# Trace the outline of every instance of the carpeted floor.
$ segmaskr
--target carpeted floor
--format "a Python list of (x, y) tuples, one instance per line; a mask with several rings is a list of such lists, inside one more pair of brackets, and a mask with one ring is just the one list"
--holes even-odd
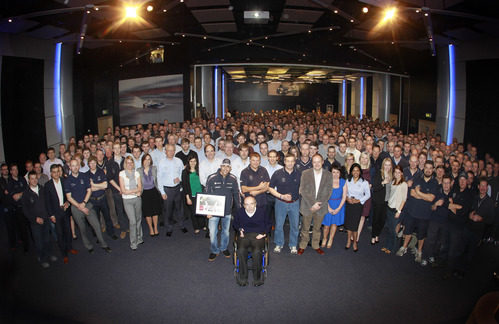
[(145, 234), (145, 243), (136, 251), (130, 251), (128, 240), (108, 241), (114, 252), (108, 254), (98, 247), (92, 256), (83, 247), (79, 238), (73, 245), (81, 253), (70, 257), (70, 264), (64, 265), (60, 259), (48, 269), (41, 269), (32, 254), (25, 256), (19, 251), (11, 253), (5, 247), (5, 236), (2, 228), (1, 268), (2, 274), (0, 322), (13, 323), (224, 323), (232, 322), (259, 323), (464, 323), (480, 295), (499, 287), (492, 279), (492, 268), (498, 264), (498, 248), (487, 246), (481, 248), (474, 268), (464, 280), (454, 278), (442, 280), (442, 271), (417, 265), (409, 253), (402, 258), (380, 252), (381, 245), (371, 246), (368, 241), (369, 232), (363, 232), (358, 254), (344, 248), (346, 234), (338, 233), (333, 247), (322, 257), (309, 247), (302, 256), (290, 255), (287, 246), (279, 256), (271, 252), (267, 280), (262, 287), (240, 287), (234, 282), (232, 261), (220, 256), (213, 262), (208, 262), (209, 240), (202, 235), (195, 236), (191, 231), (185, 235), (177, 229), (170, 238), (163, 235), (154, 239)]

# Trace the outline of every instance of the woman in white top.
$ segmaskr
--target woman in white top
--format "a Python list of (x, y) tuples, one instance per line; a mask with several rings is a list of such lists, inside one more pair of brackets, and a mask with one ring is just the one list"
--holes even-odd
[(124, 169), (119, 174), (120, 189), (122, 194), (124, 208), (129, 220), (130, 238), (130, 246), (132, 250), (136, 250), (138, 245), (143, 243), (143, 237), (141, 224), (142, 214), (142, 203), (141, 201), (142, 185), (140, 174), (135, 169), (133, 158), (131, 156), (127, 156), (124, 161)]
[(396, 228), (399, 222), (401, 210), (405, 204), (407, 198), (408, 186), (404, 179), (402, 167), (398, 165), (394, 167), (393, 175), (393, 179), (389, 193), (387, 213), (385, 227), (388, 232), (386, 240), (382, 249), (385, 253), (389, 254), (397, 249), (396, 242), (397, 244)]
[(347, 231), (347, 243), (344, 249), (349, 249), (352, 242), (353, 242), (353, 247), (354, 253), (358, 251), (357, 239), (358, 229), (364, 203), (371, 197), (370, 190), (368, 181), (364, 180), (361, 175), (361, 166), (355, 162), (350, 169), (347, 185), (347, 193), (345, 215), (345, 221), (344, 226)]

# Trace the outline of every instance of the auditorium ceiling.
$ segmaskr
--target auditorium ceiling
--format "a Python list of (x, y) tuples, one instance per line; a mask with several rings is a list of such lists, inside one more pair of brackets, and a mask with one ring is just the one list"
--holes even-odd
[[(0, 32), (51, 40), (74, 45), (75, 53), (90, 53), (94, 50), (109, 47), (116, 48), (117, 64), (129, 62), (157, 48), (164, 48), (166, 52), (178, 51), (192, 64), (224, 62), (273, 62), (326, 65), (338, 65), (383, 71), (406, 72), (413, 58), (436, 55), (439, 46), (482, 39), (499, 39), (499, 0), (406, 0), (402, 1), (376, 0), (156, 0), (149, 1), (95, 0), (3, 0), (0, 4)], [(137, 7), (136, 17), (124, 19), (125, 6)], [(334, 71), (328, 71), (326, 78), (335, 77)], [(395, 8), (392, 17), (388, 18), (390, 8)]]

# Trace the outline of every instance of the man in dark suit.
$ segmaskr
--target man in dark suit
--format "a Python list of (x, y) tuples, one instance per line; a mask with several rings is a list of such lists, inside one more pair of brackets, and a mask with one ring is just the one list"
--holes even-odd
[(52, 165), (50, 169), (51, 179), (44, 187), (45, 193), (45, 201), (46, 207), (50, 220), (55, 223), (57, 236), (58, 238), (57, 243), (63, 257), (63, 261), (66, 265), (68, 262), (68, 253), (75, 254), (79, 252), (72, 248), (72, 238), (70, 226), (70, 217), (69, 210), (70, 204), (67, 200), (64, 194), (64, 186), (61, 178), (63, 171), (61, 165)]
[(25, 190), (20, 200), (25, 216), (30, 224), (32, 234), (35, 245), (36, 252), (38, 260), (43, 268), (47, 268), (51, 265), (47, 261), (55, 261), (58, 259), (54, 256), (50, 256), (49, 233), (49, 219), (45, 204), (44, 191), (42, 187), (38, 185), (38, 179), (35, 171), (30, 171), (28, 175), (29, 185)]
[(310, 225), (313, 219), (312, 248), (318, 253), (323, 255), (324, 251), (320, 249), (319, 244), (321, 233), (321, 226), (324, 216), (328, 211), (328, 202), (332, 189), (332, 174), (326, 171), (322, 168), (323, 162), (323, 157), (319, 154), (315, 154), (312, 158), (312, 168), (303, 171), (301, 178), (299, 192), (301, 197), (300, 212), (303, 216), (301, 232), (301, 239), (299, 244), (298, 255), (304, 254), (304, 250), (307, 246), (310, 239), (309, 231)]

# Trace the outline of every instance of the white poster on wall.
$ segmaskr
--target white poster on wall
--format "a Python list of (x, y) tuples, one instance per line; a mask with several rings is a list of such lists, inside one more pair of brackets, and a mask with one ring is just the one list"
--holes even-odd
[(131, 125), (140, 123), (145, 124), (151, 122), (162, 122), (166, 119), (171, 122), (183, 121), (183, 74), (150, 77), (122, 80), (119, 81), (119, 93), (120, 125)]

